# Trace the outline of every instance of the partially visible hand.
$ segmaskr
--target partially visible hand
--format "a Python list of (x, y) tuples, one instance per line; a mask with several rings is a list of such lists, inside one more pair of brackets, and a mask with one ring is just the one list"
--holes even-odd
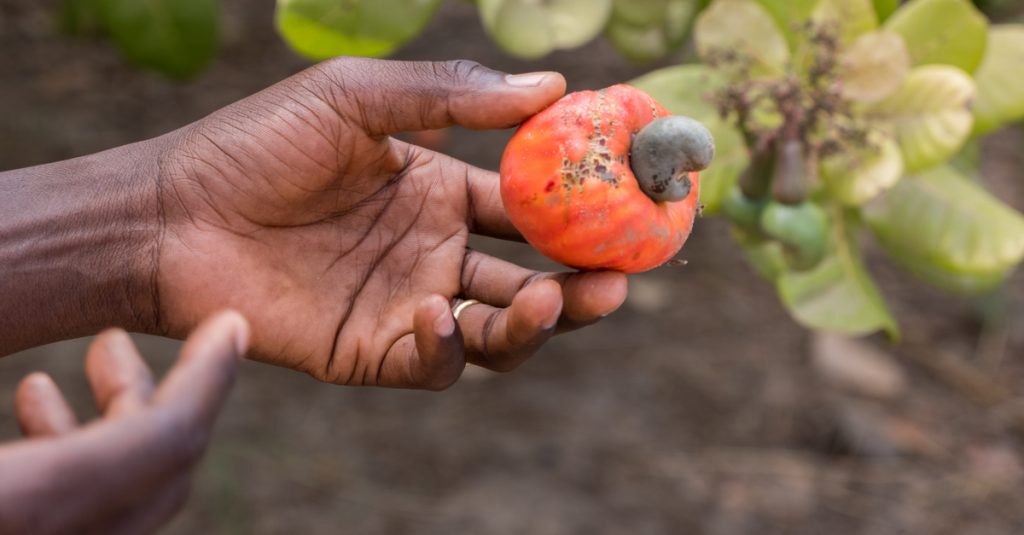
[[(502, 208), (497, 174), (392, 138), (388, 134), (458, 125), (475, 129), (507, 128), (516, 125), (563, 95), (566, 81), (556, 72), (509, 76), (470, 62), (403, 62), (340, 58), (321, 64), (174, 133), (162, 154), (158, 184), (163, 226), (156, 279), (160, 331), (179, 337), (211, 311), (225, 306), (239, 310), (253, 323), (253, 357), (307, 372), (320, 380), (345, 384), (443, 389), (459, 377), (467, 361), (499, 371), (511, 370), (537, 351), (553, 334), (590, 324), (618, 308), (625, 298), (626, 278), (620, 273), (539, 273), (467, 248), (469, 233), (521, 240)], [(453, 322), (451, 303), (463, 299), (481, 300)]]
[(186, 500), (192, 471), (203, 454), (217, 414), (230, 388), (237, 358), (245, 351), (249, 336), (246, 322), (236, 313), (223, 313), (202, 324), (184, 345), (179, 361), (158, 387), (127, 334), (117, 329), (104, 332), (91, 344), (85, 368), (102, 418), (81, 427), (54, 382), (44, 373), (31, 374), (20, 383), (16, 396), (16, 413), (26, 439), (0, 447), (0, 533), (70, 533), (133, 534), (150, 532), (167, 522)]

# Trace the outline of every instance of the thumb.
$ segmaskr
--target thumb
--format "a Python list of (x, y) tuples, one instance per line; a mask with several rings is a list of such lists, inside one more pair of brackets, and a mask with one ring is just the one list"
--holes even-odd
[(418, 62), (393, 61), (343, 57), (327, 61), (315, 67), (324, 77), (316, 77), (329, 86), (325, 93), (334, 100), (333, 105), (345, 118), (361, 126), (370, 135), (383, 135), (400, 132), (442, 128), (455, 125), (473, 129), (494, 129), (511, 127), (540, 111), (565, 94), (566, 80), (557, 72), (541, 72), (513, 75), (490, 69), (472, 61)]
[(197, 421), (209, 430), (225, 399), (234, 379), (236, 361), (243, 356), (249, 346), (250, 330), (245, 319), (239, 313), (228, 311), (217, 314), (200, 324), (183, 345), (178, 362), (170, 371), (159, 386), (154, 398), (155, 404), (166, 406), (189, 421)]

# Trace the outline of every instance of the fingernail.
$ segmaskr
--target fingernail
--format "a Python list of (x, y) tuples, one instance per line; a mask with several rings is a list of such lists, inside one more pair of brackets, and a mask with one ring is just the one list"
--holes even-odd
[(550, 73), (544, 72), (535, 72), (530, 73), (511, 75), (506, 75), (505, 80), (509, 85), (517, 87), (535, 87), (539, 85), (548, 77)]
[(434, 324), (434, 329), (436, 334), (441, 337), (447, 337), (453, 335), (455, 328), (455, 322), (451, 313), (446, 307), (444, 311), (439, 314), (435, 319)]
[(554, 328), (557, 324), (560, 318), (560, 313), (555, 315), (552, 319), (543, 324), (542, 327), (545, 330), (549, 330)]

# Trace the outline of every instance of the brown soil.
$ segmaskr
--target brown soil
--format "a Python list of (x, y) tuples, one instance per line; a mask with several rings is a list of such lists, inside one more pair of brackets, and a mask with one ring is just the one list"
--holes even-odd
[[(471, 368), (460, 383), (442, 394), (329, 386), (287, 370), (246, 362), (186, 509), (166, 532), (173, 533), (878, 533), (1015, 533), (1024, 531), (1024, 473), (1017, 393), (1024, 390), (1024, 278), (1018, 276), (1006, 290), (1013, 297), (1002, 328), (988, 331), (1006, 335), (994, 359), (975, 357), (982, 325), (975, 307), (910, 280), (877, 253), (870, 263), (913, 345), (892, 347), (879, 338), (869, 341), (890, 351), (910, 378), (905, 390), (892, 401), (869, 401), (831, 387), (809, 364), (809, 334), (791, 321), (768, 286), (743, 261), (719, 219), (702, 219), (684, 252), (689, 264), (634, 277), (630, 302), (601, 326), (558, 338), (514, 374), (496, 375)], [(0, 168), (7, 169), (69, 157), (160, 134), (251, 93), (305, 67), (273, 34), (270, 0), (224, 0), (224, 49), (215, 65), (193, 83), (174, 84), (127, 66), (103, 43), (54, 35), (48, 3), (14, 0), (0, 5)], [(489, 44), (469, 6), (450, 1), (428, 31), (399, 55), (411, 59), (469, 58), (511, 72), (546, 69), (564, 72), (572, 89), (594, 88), (629, 79), (647, 70), (627, 63), (602, 42), (534, 62), (510, 60)], [(17, 378), (33, 369), (49, 370), (81, 407), (90, 406), (80, 361), (86, 341), (81, 339), (40, 348), (0, 360), (0, 439), (15, 438), (11, 396)], [(1008, 131), (985, 146), (985, 168), (994, 189), (1018, 208), (1024, 208), (1020, 131)], [(480, 166), (494, 168), (510, 132), (455, 132), (442, 150)], [(534, 266), (550, 266), (524, 246), (481, 240), (479, 247)], [(161, 339), (138, 337), (146, 353), (160, 369), (170, 363), (178, 344)], [(950, 360), (981, 376), (980, 394), (933, 364)], [(1011, 393), (1005, 400), (978, 400), (1001, 384)]]

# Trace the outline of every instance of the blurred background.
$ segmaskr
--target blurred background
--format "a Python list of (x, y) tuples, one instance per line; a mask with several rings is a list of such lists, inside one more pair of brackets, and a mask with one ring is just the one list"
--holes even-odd
[[(1018, 533), (1024, 531), (1024, 279), (1018, 273), (1005, 288), (1009, 303), (998, 322), (985, 322), (975, 306), (911, 279), (869, 246), (868, 262), (903, 329), (904, 342), (894, 345), (881, 336), (855, 340), (814, 333), (797, 326), (734, 245), (723, 220), (704, 217), (681, 254), (689, 263), (633, 277), (628, 303), (600, 326), (559, 337), (512, 374), (498, 375), (471, 367), (451, 390), (435, 393), (330, 386), (292, 371), (245, 362), (187, 506), (166, 533), (649, 533)], [(165, 133), (297, 72), (310, 63), (291, 52), (274, 31), (272, 0), (223, 0), (220, 54), (204, 73), (189, 82), (173, 82), (129, 65), (104, 41), (70, 38), (55, 31), (55, 2), (4, 0), (0, 14), (0, 169), (10, 169), (73, 157)], [(639, 76), (653, 67), (631, 65), (603, 39), (535, 61), (514, 60), (494, 47), (469, 4), (445, 2), (424, 33), (398, 51), (397, 58), (423, 60), (467, 58), (510, 73), (554, 69), (566, 75), (570, 90), (599, 88)], [(75, 339), (0, 359), (0, 440), (17, 438), (12, 406), (14, 384), (33, 369), (50, 372), (87, 418), (92, 405), (81, 369), (86, 340)], [(1015, 126), (985, 140), (981, 159), (987, 186), (1008, 204), (1024, 210), (1024, 131)], [(452, 131), (413, 139), (481, 167), (495, 169), (510, 132)], [(474, 246), (533, 267), (554, 268), (526, 246), (481, 240)], [(151, 364), (163, 371), (175, 356), (179, 343), (140, 335), (137, 340)]]

